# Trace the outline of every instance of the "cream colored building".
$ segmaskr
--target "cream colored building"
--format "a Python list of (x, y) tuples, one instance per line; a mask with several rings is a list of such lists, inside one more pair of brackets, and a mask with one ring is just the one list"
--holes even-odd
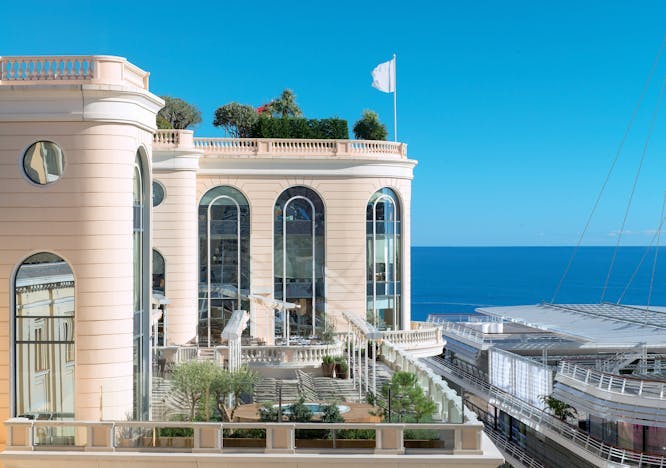
[[(188, 130), (156, 131), (155, 116), (164, 101), (149, 92), (149, 74), (119, 57), (102, 56), (68, 57), (0, 57), (0, 420), (28, 416), (29, 432), (12, 423), (8, 444), (13, 447), (34, 447), (45, 433), (37, 420), (67, 420), (77, 428), (62, 432), (90, 449), (113, 450), (108, 424), (83, 422), (150, 418), (151, 346), (215, 349), (234, 309), (250, 312), (245, 341), (256, 347), (310, 342), (331, 331), (346, 331), (352, 316), (372, 324), (413, 347), (419, 347), (411, 335), (410, 288), (410, 205), (414, 160), (409, 159), (403, 143), (343, 140), (290, 140), (197, 138)], [(450, 426), (453, 451), (488, 466), (501, 459), (474, 424)], [(269, 429), (266, 453), (293, 454), (293, 432)], [(402, 429), (387, 431), (382, 442), (378, 434), (377, 450), (402, 455)], [(194, 444), (203, 451), (222, 450), (202, 432)], [(8, 466), (30, 466), (30, 459), (3, 457)], [(441, 334), (435, 329), (424, 332), (441, 352)], [(449, 400), (443, 399), (442, 411), (448, 414)], [(0, 429), (0, 442), (5, 442), (5, 431)]]

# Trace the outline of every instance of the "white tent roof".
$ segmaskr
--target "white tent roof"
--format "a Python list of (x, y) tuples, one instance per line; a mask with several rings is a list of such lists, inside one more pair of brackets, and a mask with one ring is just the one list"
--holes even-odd
[(478, 308), (478, 312), (487, 315), (499, 317), (507, 321), (524, 324), (534, 328), (548, 331), (583, 342), (581, 348), (607, 347), (632, 348), (643, 344), (649, 347), (666, 347), (666, 307), (627, 306), (612, 304), (538, 304), (536, 305)]

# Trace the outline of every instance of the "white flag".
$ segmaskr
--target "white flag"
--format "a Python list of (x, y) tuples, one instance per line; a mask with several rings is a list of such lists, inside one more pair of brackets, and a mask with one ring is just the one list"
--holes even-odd
[(389, 61), (379, 64), (372, 72), (373, 81), (372, 86), (380, 91), (388, 93), (396, 91), (396, 80), (395, 57)]

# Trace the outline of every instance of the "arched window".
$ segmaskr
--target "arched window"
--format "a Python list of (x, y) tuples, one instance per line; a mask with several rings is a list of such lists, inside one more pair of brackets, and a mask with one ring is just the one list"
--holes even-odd
[(366, 212), (367, 260), (367, 310), (368, 320), (379, 328), (401, 329), (402, 325), (401, 308), (401, 257), (401, 231), (400, 204), (395, 192), (389, 188), (382, 188), (373, 194), (368, 203)]
[(295, 304), (297, 308), (290, 312), (284, 314), (280, 312), (276, 315), (275, 328), (276, 336), (296, 335), (301, 336), (316, 336), (325, 328), (325, 225), (324, 206), (320, 197), (311, 189), (298, 186), (287, 189), (279, 196), (274, 207), (274, 295), (276, 299)]
[(153, 271), (152, 276), (152, 291), (153, 297), (159, 301), (158, 304), (159, 311), (152, 313), (159, 313), (159, 318), (153, 319), (153, 328), (152, 332), (154, 345), (159, 346), (166, 346), (166, 340), (167, 323), (166, 312), (166, 304), (162, 303), (165, 298), (165, 286), (166, 282), (165, 265), (165, 260), (161, 253), (154, 249), (152, 252)]
[(150, 282), (147, 274), (149, 258), (148, 243), (150, 221), (149, 217), (150, 209), (145, 205), (148, 198), (148, 186), (145, 179), (147, 172), (142, 161), (141, 153), (137, 151), (135, 158), (133, 182), (133, 312), (133, 353), (134, 375), (134, 415), (136, 419), (148, 419), (148, 399), (150, 394), (148, 373), (150, 368), (150, 345), (149, 341), (150, 325)]
[(15, 308), (14, 313), (14, 414), (18, 416), (25, 415), (37, 418), (69, 419), (74, 417), (75, 354), (74, 323), (75, 312), (74, 275), (68, 263), (57, 255), (50, 253), (38, 253), (26, 259), (17, 270), (14, 282)]
[[(237, 189), (227, 186), (219, 186), (210, 190), (203, 196), (199, 205), (199, 310), (198, 331), (199, 343), (206, 346), (220, 345), (222, 332), (234, 310), (242, 309), (249, 312), (249, 302), (246, 298), (250, 290), (250, 220), (249, 205), (246, 198)], [(248, 327), (243, 333), (250, 332)]]

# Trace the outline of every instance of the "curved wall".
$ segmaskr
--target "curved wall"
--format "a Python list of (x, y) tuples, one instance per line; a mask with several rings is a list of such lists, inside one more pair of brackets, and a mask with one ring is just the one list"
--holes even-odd
[[(47, 85), (36, 89), (0, 88), (0, 420), (8, 419), (12, 406), (12, 375), (11, 334), (13, 310), (12, 281), (16, 266), (32, 253), (44, 251), (55, 253), (67, 261), (73, 270), (76, 284), (75, 361), (75, 417), (80, 420), (125, 419), (132, 410), (132, 323), (133, 287), (132, 229), (133, 225), (132, 192), (134, 161), (138, 149), (144, 146), (150, 165), (154, 116), (162, 101), (144, 91), (106, 88), (98, 85), (88, 90), (85, 85), (75, 87), (79, 101), (68, 99), (74, 91), (72, 86)], [(64, 173), (58, 181), (42, 186), (30, 183), (21, 170), (22, 152), (36, 140), (49, 140), (58, 144), (64, 152)], [(43, 104), (44, 119), (31, 118), (28, 122), (17, 112), (24, 100), (26, 107), (36, 108), (36, 101), (50, 95), (50, 104)], [(85, 122), (86, 109), (95, 108), (94, 122)], [(141, 109), (143, 117), (127, 121), (136, 109)], [(104, 105), (110, 95), (115, 103), (111, 108)], [(3, 107), (5, 100), (11, 104)]]

